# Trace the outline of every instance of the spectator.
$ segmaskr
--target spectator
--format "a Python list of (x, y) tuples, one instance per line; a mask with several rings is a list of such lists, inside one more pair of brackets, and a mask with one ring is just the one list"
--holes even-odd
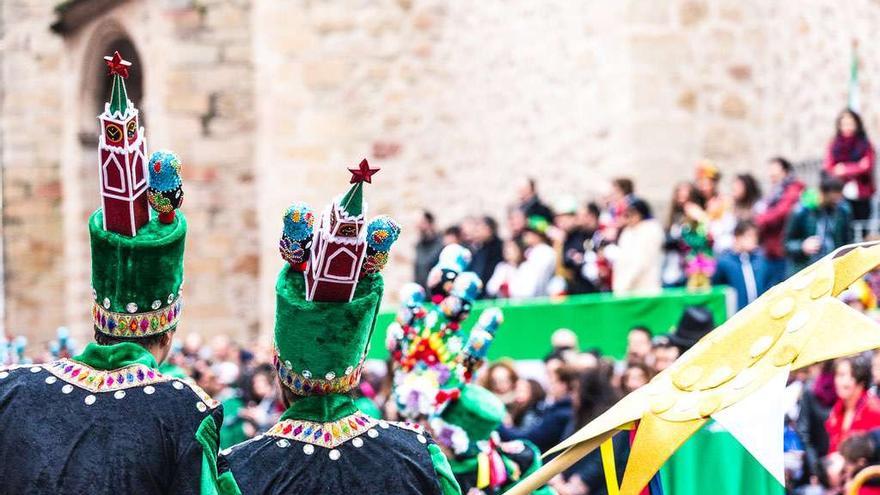
[(635, 191), (634, 183), (631, 179), (624, 177), (618, 177), (611, 181), (610, 191), (607, 198), (607, 213), (608, 217), (607, 221), (606, 236), (612, 241), (616, 241), (620, 230), (623, 226), (623, 219), (624, 213), (628, 206), (630, 200), (634, 197)]
[(732, 184), (732, 198), (734, 206), (734, 216), (737, 221), (748, 220), (752, 220), (755, 212), (755, 208), (761, 198), (761, 189), (755, 177), (747, 173), (736, 175)]
[(880, 399), (867, 393), (868, 388), (871, 382), (871, 365), (868, 359), (860, 356), (837, 359), (835, 363), (834, 385), (838, 398), (825, 424), (829, 439), (829, 453), (836, 453), (841, 443), (853, 434), (866, 432), (880, 426)]
[(510, 233), (510, 239), (520, 243), (521, 241), (523, 233), (528, 224), (528, 220), (524, 212), (518, 208), (510, 208), (508, 212), (507, 220), (508, 224), (508, 229)]
[(426, 288), (427, 278), (431, 268), (437, 264), (440, 252), (444, 243), (436, 227), (434, 215), (425, 209), (422, 213), (417, 224), (418, 240), (415, 248), (414, 271), (414, 281)]
[(640, 325), (632, 328), (628, 333), (627, 339), (626, 364), (630, 366), (637, 364), (646, 364), (651, 356), (653, 334), (647, 327)]
[(510, 288), (511, 298), (528, 298), (544, 296), (548, 295), (548, 285), (554, 273), (556, 265), (556, 255), (545, 234), (547, 226), (540, 217), (533, 217), (523, 234), (524, 260), (517, 268)]
[(689, 215), (705, 225), (712, 243), (712, 247), (717, 254), (729, 248), (732, 243), (732, 234), (736, 220), (734, 215), (732, 201), (720, 193), (719, 184), (722, 176), (718, 167), (712, 162), (708, 160), (703, 160), (698, 163), (696, 173), (696, 186), (703, 199), (704, 207), (701, 211), (691, 206)]
[(509, 408), (510, 418), (510, 422), (513, 426), (522, 430), (527, 430), (534, 426), (538, 421), (540, 417), (538, 406), (545, 401), (546, 395), (542, 386), (536, 379), (520, 379), (516, 385), (516, 394), (514, 402)]
[(758, 250), (758, 231), (756, 225), (750, 221), (740, 221), (735, 228), (733, 248), (719, 257), (712, 283), (716, 285), (727, 285), (735, 290), (738, 311), (756, 299), (768, 289), (768, 273), (763, 256)]
[(195, 365), (192, 371), (192, 376), (195, 383), (213, 398), (221, 403), (224, 410), (224, 417), (219, 436), (220, 448), (227, 448), (246, 440), (248, 436), (244, 428), (244, 419), (239, 415), (239, 411), (243, 406), (240, 391), (231, 387), (226, 386), (221, 380), (216, 370), (222, 368), (222, 365), (212, 365), (204, 360)]
[(463, 242), (463, 238), (462, 229), (457, 225), (453, 225), (446, 228), (443, 234), (442, 241), (443, 247), (453, 244), (457, 244), (461, 245)]
[(842, 200), (842, 192), (843, 186), (839, 180), (832, 178), (822, 179), (818, 201), (808, 198), (804, 199), (789, 223), (786, 233), (786, 249), (796, 272), (830, 253), (835, 249), (852, 241), (851, 214), (848, 206)]
[(486, 371), (481, 377), (482, 386), (496, 395), (505, 405), (509, 407), (515, 402), (516, 396), (516, 386), (519, 378), (513, 362), (509, 360), (500, 360), (491, 364), (487, 367)]
[[(497, 233), (497, 222), (489, 216), (485, 216), (474, 221), (472, 237), (472, 242), (469, 247), (473, 253), (469, 270), (476, 273), (482, 281), (488, 281), (491, 277), (496, 267), (503, 259), (503, 244)], [(485, 297), (485, 287), (480, 297)]]
[(569, 328), (560, 328), (555, 330), (551, 336), (551, 345), (554, 352), (573, 350), (573, 351), (577, 351), (579, 346), (579, 340), (577, 334)]
[(517, 189), (519, 202), (518, 208), (524, 215), (528, 219), (532, 217), (539, 217), (543, 218), (545, 222), (549, 223), (553, 221), (553, 212), (547, 205), (542, 202), (538, 196), (536, 182), (534, 178), (524, 178), (520, 183)]
[(681, 182), (675, 186), (671, 203), (670, 213), (667, 221), (662, 274), (663, 287), (676, 287), (685, 285), (687, 278), (686, 271), (689, 259), (699, 253), (711, 253), (711, 247), (705, 226), (694, 216), (694, 212), (702, 212), (704, 205), (703, 198), (691, 182)]
[(680, 349), (675, 345), (665, 335), (654, 339), (652, 350), (652, 355), (653, 369), (656, 374), (666, 369), (680, 356)]
[(623, 294), (631, 292), (657, 292), (661, 289), (660, 272), (662, 260), (663, 232), (658, 222), (653, 218), (650, 208), (646, 202), (637, 198), (631, 198), (623, 216), (624, 229), (620, 235), (617, 248), (613, 258), (612, 287), (615, 294)]
[(650, 368), (647, 365), (639, 363), (640, 364), (631, 364), (623, 373), (621, 380), (621, 391), (624, 395), (628, 394), (649, 382), (652, 376)]
[(875, 151), (866, 134), (861, 117), (854, 111), (847, 109), (840, 113), (836, 121), (835, 135), (828, 147), (823, 169), (828, 174), (844, 183), (843, 194), (849, 203), (854, 220), (865, 220), (871, 216), (871, 199), (876, 190), (874, 179)]
[[(854, 435), (841, 443), (840, 452), (845, 461), (845, 479), (850, 481), (861, 471), (868, 466), (880, 464), (880, 429), (873, 429), (866, 433)], [(873, 478), (858, 491), (858, 495), (880, 495), (880, 482)]]
[(496, 265), (492, 275), (485, 285), (486, 294), (491, 297), (500, 298), (508, 298), (512, 297), (511, 287), (515, 282), (517, 271), (519, 267), (524, 261), (523, 252), (519, 243), (514, 240), (508, 240), (503, 243), (503, 261)]
[(834, 384), (834, 361), (826, 361), (812, 367), (816, 370), (814, 378), (810, 378), (805, 382), (798, 406), (798, 414), (796, 422), (797, 432), (803, 443), (805, 452), (803, 482), (808, 482), (815, 485), (828, 485), (826, 472), (822, 467), (821, 461), (828, 449), (829, 440), (825, 425), (831, 410), (837, 400)]
[(787, 266), (784, 245), (785, 228), (787, 220), (797, 205), (805, 186), (793, 175), (793, 167), (785, 158), (775, 157), (769, 161), (767, 169), (771, 187), (770, 195), (765, 199), (765, 203), (759, 206), (759, 211), (755, 216), (755, 222), (759, 229), (760, 242), (766, 259), (768, 272), (768, 286), (771, 287), (785, 280)]
[[(557, 275), (564, 285), (562, 293), (569, 294), (579, 294), (596, 292), (597, 288), (593, 281), (599, 275), (594, 267), (587, 267), (591, 263), (596, 264), (595, 255), (592, 251), (592, 240), (596, 230), (594, 223), (592, 229), (587, 225), (580, 224), (577, 204), (573, 199), (559, 202), (556, 208), (556, 215), (554, 219), (555, 234), (553, 238), (558, 260)], [(584, 215), (588, 222), (592, 220), (591, 214)]]
[(713, 313), (703, 306), (688, 306), (683, 312), (673, 332), (667, 336), (670, 343), (678, 347), (682, 354), (692, 347), (702, 338), (715, 328)]
[(548, 383), (545, 402), (538, 407), (538, 419), (532, 426), (524, 428), (517, 428), (503, 425), (499, 431), (502, 440), (526, 439), (532, 442), (543, 452), (548, 450), (564, 439), (564, 435), (572, 414), (572, 395), (578, 383), (578, 375), (576, 370), (566, 365), (548, 367)]

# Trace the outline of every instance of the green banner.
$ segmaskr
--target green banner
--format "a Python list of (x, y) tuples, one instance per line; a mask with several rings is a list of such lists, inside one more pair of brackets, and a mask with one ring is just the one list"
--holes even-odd
[[(541, 359), (551, 350), (550, 336), (558, 328), (569, 328), (579, 336), (581, 350), (597, 348), (604, 354), (619, 359), (625, 354), (627, 333), (635, 325), (645, 325), (656, 335), (667, 333), (673, 328), (685, 308), (692, 305), (704, 305), (712, 311), (719, 325), (727, 316), (725, 287), (701, 292), (690, 292), (683, 289), (670, 289), (654, 296), (616, 296), (607, 293), (572, 296), (561, 298), (544, 298), (525, 301), (500, 300), (496, 301), (477, 301), (471, 315), (463, 326), (466, 334), (477, 321), (481, 311), (488, 307), (500, 307), (504, 313), (504, 321), (490, 350), (489, 358)], [(396, 316), (393, 310), (380, 312), (368, 357), (372, 359), (386, 359), (388, 355), (385, 344), (386, 329)]]
[(715, 422), (710, 421), (696, 433), (666, 462), (661, 470), (661, 477), (665, 495), (702, 495), (706, 494), (721, 495), (784, 495), (784, 488), (734, 437)]

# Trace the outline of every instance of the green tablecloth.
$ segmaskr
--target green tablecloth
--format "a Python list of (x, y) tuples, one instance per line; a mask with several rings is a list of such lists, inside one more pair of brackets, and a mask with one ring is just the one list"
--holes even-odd
[[(727, 316), (725, 288), (715, 288), (708, 292), (691, 293), (681, 289), (671, 289), (654, 296), (616, 297), (610, 294), (596, 294), (573, 296), (562, 299), (538, 299), (526, 301), (478, 301), (463, 328), (468, 331), (475, 324), (481, 311), (487, 307), (497, 306), (503, 310), (505, 319), (497, 338), (490, 349), (489, 358), (542, 359), (550, 350), (550, 336), (558, 328), (569, 328), (578, 333), (582, 349), (598, 348), (602, 353), (620, 359), (625, 352), (627, 332), (635, 325), (645, 325), (656, 334), (666, 334), (676, 323), (685, 307), (692, 305), (706, 305), (714, 314), (719, 325)], [(387, 355), (384, 342), (387, 328), (394, 318), (395, 312), (391, 307), (379, 315), (368, 358), (385, 359)]]
[(774, 477), (743, 448), (735, 438), (715, 422), (709, 422), (706, 426), (693, 435), (667, 462), (661, 470), (662, 481), (665, 495), (784, 495), (784, 489)]

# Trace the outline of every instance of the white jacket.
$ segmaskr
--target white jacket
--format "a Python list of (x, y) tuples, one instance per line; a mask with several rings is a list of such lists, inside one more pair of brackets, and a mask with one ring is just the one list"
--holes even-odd
[(614, 294), (620, 294), (636, 292), (646, 293), (657, 292), (661, 291), (661, 276), (664, 236), (664, 232), (658, 221), (654, 219), (646, 219), (633, 226), (625, 228), (620, 234), (613, 262), (612, 285)]

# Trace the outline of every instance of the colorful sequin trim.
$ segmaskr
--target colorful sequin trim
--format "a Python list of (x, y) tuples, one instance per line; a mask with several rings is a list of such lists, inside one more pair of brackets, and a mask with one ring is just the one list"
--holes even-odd
[(350, 372), (337, 377), (327, 374), (333, 378), (314, 378), (293, 371), (279, 358), (276, 351), (274, 363), (279, 376), (284, 385), (297, 395), (323, 395), (348, 392), (359, 383), (362, 371), (363, 360), (354, 368), (348, 368)]
[(424, 435), (426, 434), (426, 429), (421, 425), (417, 423), (405, 422), (398, 422), (388, 421), (389, 424), (405, 430)]
[(271, 428), (266, 434), (275, 437), (280, 437), (330, 449), (334, 448), (365, 433), (380, 422), (359, 412), (352, 415), (333, 422), (322, 423), (300, 420), (282, 420)]
[(187, 378), (188, 379), (178, 380), (182, 383), (188, 386), (199, 398), (203, 402), (211, 409), (214, 409), (220, 405), (220, 402), (214, 399), (208, 394), (200, 387), (193, 382), (192, 380)]
[(95, 327), (104, 334), (119, 337), (144, 337), (158, 334), (168, 331), (179, 323), (181, 312), (181, 301), (179, 297), (170, 306), (149, 312), (131, 314), (127, 313), (118, 313), (107, 310), (97, 302), (93, 304), (93, 315)]
[(47, 371), (67, 383), (95, 393), (108, 392), (166, 382), (172, 379), (145, 365), (137, 364), (115, 370), (98, 370), (81, 363), (67, 359), (62, 359), (43, 366)]

